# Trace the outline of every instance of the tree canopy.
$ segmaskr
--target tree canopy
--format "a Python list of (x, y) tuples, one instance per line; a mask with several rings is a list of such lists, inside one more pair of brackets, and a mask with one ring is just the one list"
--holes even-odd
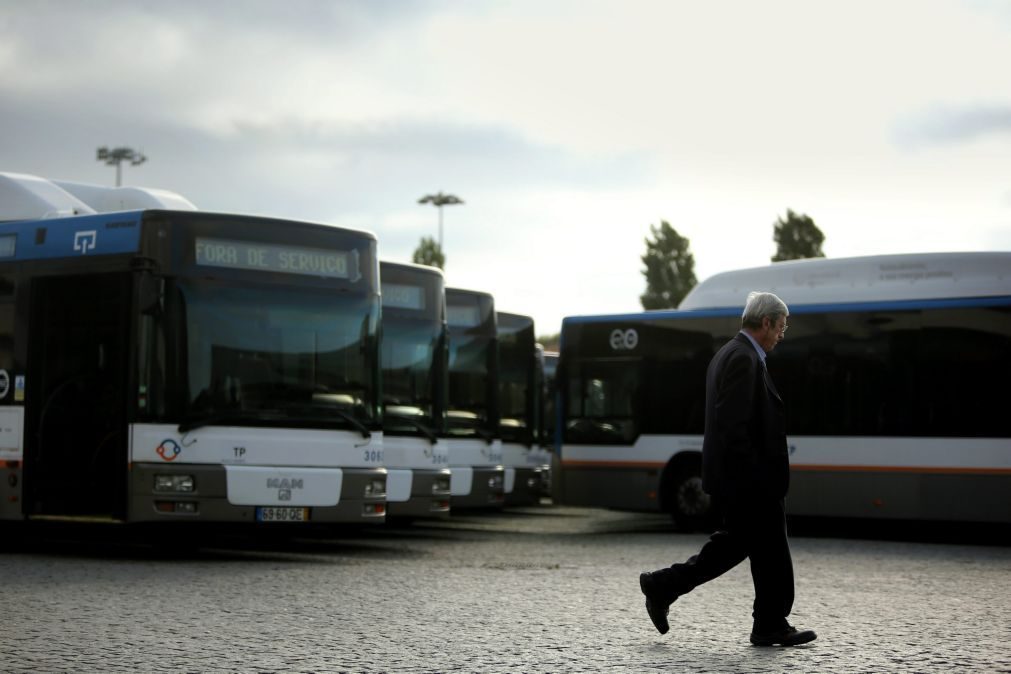
[(825, 257), (822, 248), (825, 236), (810, 217), (804, 214), (798, 214), (788, 209), (786, 219), (779, 217), (774, 225), (774, 232), (773, 237), (777, 247), (776, 254), (770, 259), (774, 262), (819, 257)]
[(644, 309), (676, 308), (685, 295), (697, 284), (694, 268), (694, 257), (690, 250), (690, 244), (688, 239), (679, 235), (667, 221), (661, 221), (660, 227), (650, 225), (651, 237), (645, 238), (646, 252), (641, 258), (645, 267), (642, 271), (647, 283), (646, 292), (640, 296), (640, 301)]
[(438, 243), (432, 237), (423, 237), (420, 242), (418, 247), (413, 254), (412, 259), (413, 263), (437, 267), (443, 270), (445, 269), (445, 256)]

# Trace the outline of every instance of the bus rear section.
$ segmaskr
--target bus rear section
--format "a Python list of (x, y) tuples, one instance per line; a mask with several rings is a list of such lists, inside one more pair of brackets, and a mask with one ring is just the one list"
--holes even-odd
[(373, 235), (314, 224), (204, 213), (150, 210), (12, 223), (0, 226), (0, 239), (13, 242), (5, 250), (0, 243), (0, 304), (0, 375), (13, 383), (0, 397), (0, 414), (22, 424), (19, 486), (6, 500), (3, 516), (17, 518), (94, 518), (132, 522), (383, 522), (386, 485), (379, 409), (378, 272)]
[(704, 422), (705, 370), (723, 335), (736, 333), (734, 316), (714, 316), (693, 330), (679, 331), (658, 313), (641, 315), (571, 318), (563, 320), (557, 382), (560, 399), (560, 462), (559, 499), (565, 504), (602, 506), (622, 509), (668, 511), (684, 525), (698, 526), (704, 523), (710, 508), (709, 498), (701, 488), (701, 451)]
[(441, 272), (436, 268), (382, 261), (380, 266), (382, 297), (383, 442), (388, 486), (388, 516), (408, 518), (446, 517), (450, 513), (451, 477), (446, 430), (446, 415), (448, 384), (448, 336), (446, 318), (444, 280)]
[(453, 508), (477, 508), (502, 507), (504, 498), (504, 472), (498, 415), (498, 353), (494, 301), (490, 294), (462, 289), (446, 288), (447, 315), (450, 337), (450, 348), (447, 428)]
[(505, 504), (510, 505), (536, 505), (550, 490), (550, 456), (540, 444), (540, 384), (542, 377), (533, 319), (527, 316), (497, 311), (496, 319), (499, 348), (499, 423), (505, 472), (504, 478)]
[(790, 306), (790, 331), (767, 359), (768, 370), (785, 402), (792, 482), (786, 504), (789, 515), (822, 517), (996, 523), (1011, 523), (1011, 425), (1000, 390), (1011, 374), (1011, 253), (953, 253), (800, 261), (719, 275), (698, 286), (682, 303), (691, 309), (564, 319), (558, 382), (562, 397), (562, 494), (563, 502), (670, 511), (680, 523), (691, 527), (707, 521), (708, 498), (701, 489), (699, 462), (704, 424), (705, 372), (712, 355), (740, 329), (741, 304), (748, 288), (772, 289)]

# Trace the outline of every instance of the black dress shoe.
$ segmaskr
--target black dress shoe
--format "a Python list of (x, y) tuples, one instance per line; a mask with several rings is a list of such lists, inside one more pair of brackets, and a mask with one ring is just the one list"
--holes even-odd
[(752, 631), (750, 638), (751, 643), (756, 646), (771, 646), (775, 645), (788, 646), (794, 646), (807, 643), (816, 640), (817, 636), (813, 630), (798, 630), (794, 627), (787, 624), (786, 626), (778, 629), (766, 631)]
[(652, 622), (660, 634), (665, 634), (670, 630), (667, 618), (671, 601), (665, 601), (658, 590), (656, 580), (651, 573), (645, 572), (640, 574), (639, 580), (641, 589), (646, 598), (645, 602), (646, 610)]

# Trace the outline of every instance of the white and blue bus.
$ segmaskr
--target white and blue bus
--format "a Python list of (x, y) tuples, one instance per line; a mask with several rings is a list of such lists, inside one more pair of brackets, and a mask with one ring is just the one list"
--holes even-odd
[(505, 473), (504, 489), (506, 505), (536, 505), (550, 488), (550, 455), (540, 442), (543, 365), (535, 336), (534, 320), (528, 316), (497, 311), (496, 317), (499, 352), (499, 424)]
[(446, 288), (447, 316), (450, 334), (449, 399), (447, 414), (447, 436), (451, 476), (451, 504), (453, 508), (477, 508), (500, 507), (504, 504), (504, 471), (501, 439), (499, 435), (498, 380), (499, 367), (496, 317), (493, 298), (489, 293), (455, 288)]
[(388, 517), (445, 517), (450, 513), (451, 477), (446, 431), (446, 416), (448, 385), (448, 335), (446, 313), (444, 279), (441, 271), (435, 267), (381, 261), (380, 266), (383, 315), (381, 331), (382, 346), (384, 455), (387, 471)]
[(558, 492), (559, 472), (559, 454), (556, 443), (556, 427), (558, 419), (557, 401), (558, 397), (556, 380), (559, 355), (557, 351), (546, 351), (542, 346), (538, 344), (541, 380), (539, 389), (540, 393), (540, 415), (539, 442), (541, 449), (546, 455), (549, 469), (548, 482), (542, 495), (553, 499)]
[(706, 523), (710, 505), (699, 476), (704, 415), (705, 371), (714, 353), (739, 330), (744, 298), (750, 290), (773, 291), (787, 303), (791, 312), (787, 337), (768, 358), (768, 367), (786, 404), (791, 476), (788, 512), (795, 515), (1011, 523), (1011, 417), (1008, 413), (1008, 383), (1011, 379), (1011, 252), (903, 255), (795, 261), (717, 275), (696, 287), (676, 310), (605, 316), (570, 317), (563, 321), (558, 385), (561, 395), (561, 499), (566, 503), (669, 512), (687, 527)]
[(126, 522), (383, 522), (385, 512), (386, 473), (382, 448), (379, 348), (380, 297), (376, 240), (372, 234), (317, 224), (193, 211), (141, 210), (0, 223), (0, 422), (0, 519), (82, 518)]

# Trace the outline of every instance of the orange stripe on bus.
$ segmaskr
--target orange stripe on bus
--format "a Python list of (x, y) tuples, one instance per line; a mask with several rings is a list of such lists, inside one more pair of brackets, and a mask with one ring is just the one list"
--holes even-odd
[(808, 472), (822, 471), (829, 472), (876, 472), (942, 474), (980, 474), (1011, 475), (1011, 468), (977, 467), (956, 467), (952, 466), (942, 467), (910, 466), (879, 466), (857, 465), (832, 465), (799, 464), (790, 466), (792, 470)]
[[(944, 474), (989, 475), (1011, 475), (1011, 468), (965, 467), (927, 467), (903, 466), (839, 465), (793, 464), (791, 470), (807, 472), (880, 472), (903, 473)], [(628, 461), (613, 461), (599, 460), (595, 461), (577, 460), (562, 460), (563, 467), (582, 468), (664, 468), (666, 462)]]
[(639, 462), (629, 461), (609, 461), (605, 460), (595, 461), (573, 460), (563, 460), (562, 463), (564, 467), (596, 467), (627, 468), (661, 468), (665, 466), (666, 462), (653, 462), (643, 461)]

